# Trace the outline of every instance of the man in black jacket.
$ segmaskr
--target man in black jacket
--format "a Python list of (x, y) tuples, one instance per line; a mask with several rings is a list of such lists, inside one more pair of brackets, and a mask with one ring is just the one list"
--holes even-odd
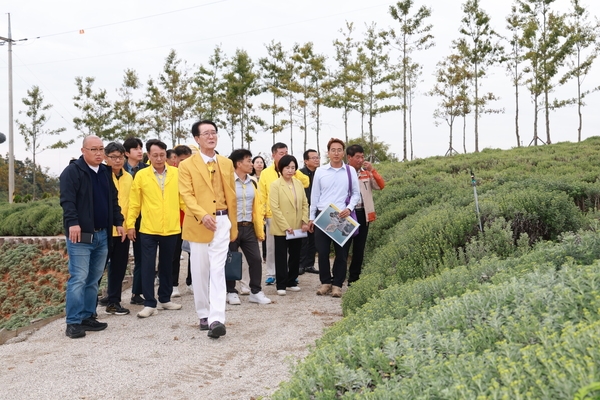
[(66, 296), (66, 335), (71, 338), (85, 337), (86, 331), (99, 331), (106, 328), (108, 324), (97, 321), (95, 317), (98, 286), (98, 282), (104, 270), (111, 241), (107, 238), (114, 225), (124, 241), (123, 217), (118, 203), (117, 192), (110, 174), (111, 170), (102, 164), (104, 157), (104, 147), (101, 139), (96, 136), (87, 136), (83, 142), (81, 157), (67, 166), (60, 176), (60, 202), (63, 209), (63, 218), (69, 262), (70, 277), (67, 283)]

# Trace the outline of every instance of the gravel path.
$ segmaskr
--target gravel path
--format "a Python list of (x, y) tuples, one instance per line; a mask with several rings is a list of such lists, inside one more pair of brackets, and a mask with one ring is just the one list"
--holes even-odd
[[(129, 305), (130, 289), (123, 293), (123, 305), (131, 310), (131, 314), (124, 316), (106, 315), (103, 307), (98, 309), (99, 319), (110, 326), (103, 332), (87, 332), (86, 338), (74, 339), (66, 338), (64, 318), (57, 320), (36, 331), (24, 341), (0, 346), (0, 399), (151, 399), (160, 398), (183, 399), (253, 399), (272, 394), (280, 382), (288, 378), (290, 365), (305, 356), (325, 327), (329, 326), (342, 317), (340, 299), (316, 296), (319, 280), (317, 274), (304, 274), (299, 278), (302, 291), (278, 297), (274, 286), (263, 286), (264, 293), (274, 302), (268, 305), (249, 304), (247, 296), (240, 296), (243, 304), (236, 306), (227, 305), (227, 335), (217, 340), (211, 339), (198, 329), (198, 320), (193, 307), (193, 296), (187, 293), (173, 300), (183, 304), (182, 310), (174, 311), (165, 310), (148, 319), (138, 319), (135, 314), (144, 307)], [(185, 269), (182, 262), (182, 283)]]

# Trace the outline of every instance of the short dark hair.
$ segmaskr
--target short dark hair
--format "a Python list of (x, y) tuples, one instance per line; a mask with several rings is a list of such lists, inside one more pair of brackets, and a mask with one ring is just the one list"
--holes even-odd
[(287, 145), (281, 142), (276, 142), (271, 148), (271, 152), (272, 154), (276, 153), (276, 151), (282, 148), (288, 148)]
[(335, 138), (331, 138), (328, 143), (327, 145), (327, 149), (328, 151), (330, 150), (330, 146), (334, 143), (336, 143), (341, 144), (343, 149), (345, 149), (345, 145), (343, 141), (341, 139)]
[(166, 156), (169, 160), (173, 154), (176, 154), (174, 150), (172, 149), (168, 149), (166, 152)]
[(117, 142), (111, 142), (106, 145), (104, 149), (105, 155), (109, 155), (111, 153), (116, 152), (114, 151), (121, 153), (119, 154), (123, 154), (125, 153), (125, 149), (123, 145)]
[(294, 162), (296, 169), (298, 169), (298, 164), (297, 160), (294, 156), (290, 155), (285, 155), (279, 160), (278, 165), (278, 171), (282, 171), (283, 169), (284, 168), (291, 164), (291, 162)]
[(151, 139), (146, 142), (146, 148), (148, 153), (150, 153), (151, 146), (157, 146), (163, 150), (167, 151), (167, 145), (163, 142), (158, 139)]
[(124, 145), (125, 152), (130, 152), (131, 149), (140, 147), (143, 148), (143, 143), (140, 138), (130, 137), (123, 142), (123, 147)]
[(303, 159), (306, 161), (307, 160), (309, 160), (309, 154), (312, 152), (319, 153), (315, 150), (313, 149), (309, 149), (305, 151), (303, 155)]
[(364, 155), (364, 150), (362, 146), (357, 144), (356, 144), (349, 146), (346, 150), (346, 154), (351, 157), (352, 157), (357, 153), (363, 153)]
[(232, 161), (234, 168), (237, 168), (237, 163), (242, 162), (246, 157), (252, 158), (252, 153), (247, 149), (242, 149), (244, 148), (240, 149), (236, 149), (229, 155), (229, 159)]
[(204, 124), (208, 124), (212, 125), (215, 129), (216, 133), (218, 130), (216, 123), (211, 120), (205, 119), (207, 120), (201, 120), (194, 123), (191, 128), (191, 132), (194, 137), (196, 137), (200, 135), (199, 129), (200, 125)]
[(173, 149), (174, 151), (177, 155), (179, 157), (183, 155), (191, 155), (192, 153), (192, 151), (190, 147), (186, 145), (178, 145)]

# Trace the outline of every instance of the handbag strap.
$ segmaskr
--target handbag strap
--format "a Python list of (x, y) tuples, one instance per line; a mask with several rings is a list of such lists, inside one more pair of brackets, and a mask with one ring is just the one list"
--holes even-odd
[(347, 206), (350, 202), (352, 190), (352, 182), (351, 178), (350, 171), (348, 164), (345, 165), (348, 177), (349, 185), (349, 192), (347, 196), (346, 203)]

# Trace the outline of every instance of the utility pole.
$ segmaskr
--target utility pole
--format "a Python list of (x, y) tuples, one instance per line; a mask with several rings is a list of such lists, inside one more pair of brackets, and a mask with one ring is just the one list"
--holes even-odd
[(8, 43), (8, 91), (9, 113), (9, 165), (8, 188), (8, 202), (13, 204), (13, 199), (15, 183), (14, 158), (14, 132), (13, 109), (13, 89), (12, 66), (12, 43), (10, 13), (8, 13), (8, 38), (2, 37), (0, 35), (0, 40)]

